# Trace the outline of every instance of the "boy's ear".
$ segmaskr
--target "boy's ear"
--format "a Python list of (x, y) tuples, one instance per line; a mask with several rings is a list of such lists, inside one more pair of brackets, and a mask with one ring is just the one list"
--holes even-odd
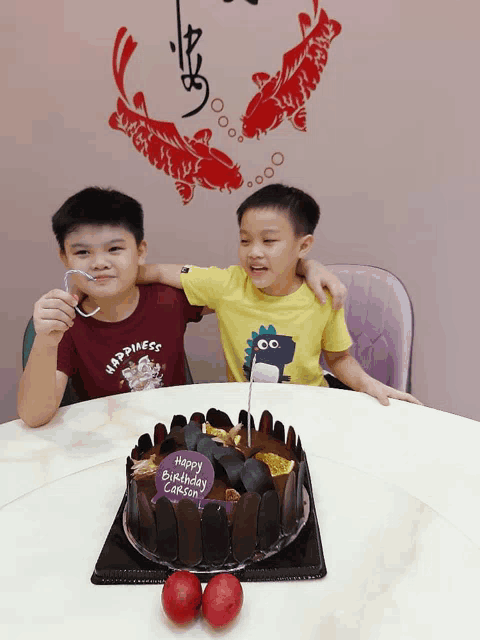
[(148, 251), (148, 246), (146, 241), (142, 240), (138, 246), (137, 249), (139, 258), (138, 263), (141, 265), (145, 264), (146, 258)]
[(311, 233), (302, 237), (301, 240), (299, 251), (299, 258), (304, 258), (310, 251), (314, 243), (314, 237)]

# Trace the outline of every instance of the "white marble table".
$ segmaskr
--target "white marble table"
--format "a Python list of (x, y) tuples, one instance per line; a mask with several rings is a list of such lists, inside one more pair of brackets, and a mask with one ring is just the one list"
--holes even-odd
[(139, 435), (152, 431), (156, 421), (168, 424), (175, 413), (205, 412), (212, 406), (225, 410), (235, 422), (239, 410), (246, 407), (247, 384), (213, 384), (161, 389), (100, 399), (62, 409), (49, 425), (32, 431), (17, 421), (1, 425), (0, 488), (1, 573), (0, 636), (9, 640), (102, 637), (117, 639), (172, 637), (184, 634), (200, 638), (227, 634), (233, 638), (325, 638), (329, 640), (369, 640), (477, 638), (478, 583), (480, 578), (480, 477), (477, 459), (480, 448), (480, 423), (396, 400), (385, 408), (368, 396), (352, 392), (296, 386), (263, 384), (252, 400), (252, 414), (258, 419), (264, 408), (298, 432), (307, 453), (328, 573), (322, 580), (273, 583), (244, 583), (245, 604), (237, 621), (227, 632), (213, 633), (201, 619), (183, 632), (167, 622), (160, 604), (161, 585), (94, 586), (89, 579), (124, 492), (124, 461)]

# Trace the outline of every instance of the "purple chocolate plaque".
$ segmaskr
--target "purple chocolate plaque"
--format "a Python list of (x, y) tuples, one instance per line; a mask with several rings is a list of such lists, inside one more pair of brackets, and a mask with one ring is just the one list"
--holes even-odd
[(151, 501), (155, 503), (160, 497), (165, 496), (172, 502), (179, 502), (183, 497), (195, 501), (203, 499), (210, 491), (214, 481), (214, 469), (208, 458), (202, 454), (195, 451), (181, 450), (170, 454), (163, 459), (156, 473), (155, 481), (157, 493)]

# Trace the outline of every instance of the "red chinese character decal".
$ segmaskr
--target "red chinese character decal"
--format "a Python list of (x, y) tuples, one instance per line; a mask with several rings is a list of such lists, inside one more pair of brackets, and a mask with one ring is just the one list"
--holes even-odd
[(232, 191), (242, 186), (243, 179), (238, 166), (223, 152), (208, 145), (213, 132), (209, 129), (200, 130), (191, 138), (180, 135), (174, 123), (155, 120), (149, 117), (143, 92), (137, 92), (133, 98), (133, 109), (128, 106), (129, 102), (124, 87), (124, 76), (127, 65), (138, 44), (128, 35), (120, 55), (121, 43), (128, 30), (123, 26), (117, 33), (113, 54), (113, 72), (115, 81), (121, 96), (117, 101), (117, 110), (110, 116), (109, 124), (112, 129), (123, 131), (132, 141), (135, 148), (145, 156), (154, 167), (163, 171), (175, 180), (175, 186), (185, 205), (193, 198), (194, 189), (197, 185), (205, 188)]
[[(147, 158), (152, 165), (174, 179), (176, 188), (185, 205), (193, 199), (195, 187), (231, 192), (240, 188), (245, 183), (238, 166), (224, 152), (209, 146), (212, 135), (211, 129), (201, 129), (192, 137), (182, 136), (173, 122), (163, 122), (149, 117), (143, 92), (137, 92), (130, 103), (124, 87), (125, 71), (137, 44), (127, 32), (126, 27), (121, 27), (117, 34), (113, 51), (113, 76), (120, 95), (117, 101), (117, 110), (110, 116), (109, 123), (111, 128), (125, 133), (132, 141), (135, 148)], [(306, 102), (317, 87), (327, 62), (331, 42), (341, 31), (340, 23), (328, 17), (327, 13), (319, 7), (319, 0), (313, 0), (313, 20), (303, 11), (298, 16), (303, 41), (283, 55), (282, 68), (272, 77), (261, 71), (251, 76), (259, 90), (249, 103), (241, 120), (243, 129), (237, 139), (241, 143), (245, 138), (257, 138), (275, 129), (286, 119), (300, 132), (306, 132)], [(170, 50), (178, 55), (181, 78), (184, 89), (189, 92), (193, 89), (203, 92), (201, 103), (181, 117), (192, 117), (203, 109), (209, 99), (209, 85), (205, 76), (201, 75), (202, 55), (193, 53), (204, 30), (189, 25), (183, 34), (180, 10), (180, 0), (176, 0), (177, 16), (177, 42), (170, 41)], [(226, 130), (230, 138), (237, 138), (237, 130), (223, 112), (225, 102), (218, 97), (211, 101), (212, 111), (218, 115), (218, 125)], [(273, 177), (276, 169), (268, 165), (261, 174), (247, 181), (247, 188)], [(277, 148), (271, 155), (272, 166), (279, 167), (284, 163), (285, 155)], [(250, 4), (255, 6), (259, 0), (246, 0)]]
[(249, 138), (258, 137), (278, 127), (285, 118), (289, 119), (295, 128), (301, 131), (306, 131), (306, 115), (305, 104), (320, 81), (321, 74), (327, 62), (330, 43), (341, 32), (341, 26), (336, 20), (330, 20), (323, 9), (319, 11), (318, 0), (313, 0), (314, 12), (314, 26), (306, 13), (299, 13), (299, 21), (303, 39), (301, 43), (284, 54), (282, 68), (273, 78), (262, 72), (253, 74), (252, 79), (260, 90), (250, 102), (243, 117), (243, 135)]

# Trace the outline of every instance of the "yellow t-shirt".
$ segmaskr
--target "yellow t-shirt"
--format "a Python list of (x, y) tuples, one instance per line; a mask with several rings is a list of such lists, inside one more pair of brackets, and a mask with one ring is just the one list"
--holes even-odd
[(227, 363), (228, 380), (243, 382), (250, 379), (251, 363), (255, 354), (254, 380), (268, 382), (288, 382), (307, 385), (327, 386), (319, 362), (321, 350), (336, 352), (348, 349), (352, 343), (344, 318), (344, 310), (333, 311), (329, 293), (325, 305), (320, 304), (313, 293), (305, 283), (294, 293), (284, 296), (270, 296), (257, 289), (240, 266), (232, 266), (226, 269), (191, 267), (188, 273), (182, 274), (181, 279), (186, 296), (192, 305), (206, 305), (216, 311), (223, 348)]

